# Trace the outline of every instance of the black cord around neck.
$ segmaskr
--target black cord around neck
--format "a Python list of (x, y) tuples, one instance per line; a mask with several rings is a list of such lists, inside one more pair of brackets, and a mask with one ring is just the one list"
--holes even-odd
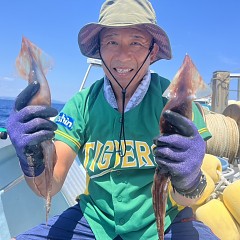
[[(142, 68), (146, 61), (153, 49), (154, 45), (154, 41), (153, 39), (150, 48), (149, 46), (149, 51), (147, 55), (141, 65), (137, 71), (124, 89), (114, 76), (106, 64), (102, 57), (100, 49), (99, 50), (100, 57), (103, 63), (115, 81), (119, 86), (122, 90), (122, 106), (121, 121), (121, 125), (119, 137), (119, 150), (117, 150), (118, 153), (121, 158), (125, 156), (126, 154), (126, 147), (127, 149), (125, 134), (125, 125), (124, 127), (125, 121), (125, 105), (126, 95), (127, 89), (134, 79), (139, 72)], [(122, 147), (122, 143), (121, 142), (122, 138), (123, 140), (124, 147)], [(111, 86), (112, 88), (112, 85)]]

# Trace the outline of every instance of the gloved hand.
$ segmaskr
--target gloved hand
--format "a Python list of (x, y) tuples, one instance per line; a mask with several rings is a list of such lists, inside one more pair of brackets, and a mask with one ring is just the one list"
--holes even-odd
[(43, 106), (39, 106), (35, 105), (27, 106), (28, 103), (31, 99), (38, 91), (40, 87), (39, 82), (34, 82), (26, 87), (18, 96), (15, 102), (15, 106), (8, 119), (7, 124), (7, 130), (10, 138), (15, 149), (20, 162), (21, 167), (25, 175), (31, 177), (40, 175), (44, 171), (45, 165), (43, 159), (43, 155), (42, 151), (41, 142), (52, 139), (54, 136), (54, 132), (57, 128), (56, 124), (48, 119), (49, 117), (53, 117), (57, 115), (57, 110), (51, 107)]
[(161, 135), (155, 138), (154, 142), (156, 146), (154, 149), (155, 160), (159, 167), (162, 172), (166, 172), (170, 173), (172, 186), (179, 192), (192, 192), (198, 185), (202, 174), (200, 169), (205, 153), (205, 143), (198, 131), (193, 122), (179, 114), (169, 110), (165, 112), (164, 111), (163, 116), (168, 123), (175, 129), (176, 134), (166, 135), (168, 134)]

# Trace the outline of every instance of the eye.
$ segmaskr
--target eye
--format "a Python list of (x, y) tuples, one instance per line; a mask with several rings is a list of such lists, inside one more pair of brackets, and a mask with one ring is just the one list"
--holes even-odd
[(132, 42), (131, 45), (134, 46), (141, 46), (143, 45), (139, 42)]
[(117, 45), (119, 44), (115, 41), (109, 41), (105, 44), (110, 46), (113, 45)]

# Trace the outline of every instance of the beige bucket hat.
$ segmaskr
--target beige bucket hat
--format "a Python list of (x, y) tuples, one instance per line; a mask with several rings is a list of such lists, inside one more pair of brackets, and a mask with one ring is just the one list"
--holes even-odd
[(154, 39), (154, 41), (159, 47), (159, 51), (157, 54), (155, 61), (162, 59), (171, 59), (171, 48), (169, 40), (167, 35), (164, 30), (157, 25), (155, 12), (151, 4), (148, 0), (106, 0), (102, 6), (100, 11), (99, 22), (97, 23), (90, 23), (82, 27), (78, 35), (78, 41), (81, 53), (87, 57), (93, 58), (100, 59), (99, 48), (99, 34), (102, 29), (108, 27), (123, 27), (140, 26), (144, 28), (151, 34)]

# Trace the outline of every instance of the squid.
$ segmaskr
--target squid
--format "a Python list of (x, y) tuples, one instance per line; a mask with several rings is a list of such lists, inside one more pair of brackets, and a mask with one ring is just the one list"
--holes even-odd
[[(51, 106), (51, 95), (49, 86), (47, 80), (45, 76), (52, 67), (53, 63), (52, 59), (46, 54), (38, 47), (25, 37), (22, 38), (22, 43), (20, 52), (16, 60), (16, 68), (21, 78), (27, 80), (29, 84), (38, 82), (40, 84), (40, 88), (38, 92), (33, 96), (28, 105), (40, 105)], [(52, 140), (47, 140), (40, 143), (43, 150), (44, 161), (45, 165), (45, 169), (46, 195), (46, 223), (48, 219), (48, 215), (50, 211), (51, 203), (51, 193), (53, 177), (53, 170), (57, 159), (56, 155), (55, 146)], [(38, 188), (33, 174), (33, 180), (37, 190)], [(39, 190), (39, 194), (43, 196), (40, 192)]]
[[(195, 99), (203, 97), (208, 96), (211, 92), (210, 88), (205, 84), (196, 67), (192, 61), (189, 55), (186, 55), (182, 65), (176, 74), (169, 86), (163, 94), (163, 96), (169, 99), (162, 112), (163, 114), (166, 110), (170, 110), (176, 112), (189, 119), (192, 120), (192, 103)], [(164, 222), (166, 209), (166, 205), (168, 194), (168, 190), (170, 179), (170, 174), (165, 170), (157, 167), (155, 171), (152, 189), (153, 206), (156, 219), (157, 228), (159, 240), (164, 240)], [(175, 129), (166, 121), (161, 114), (160, 121), (160, 134), (176, 134)]]

